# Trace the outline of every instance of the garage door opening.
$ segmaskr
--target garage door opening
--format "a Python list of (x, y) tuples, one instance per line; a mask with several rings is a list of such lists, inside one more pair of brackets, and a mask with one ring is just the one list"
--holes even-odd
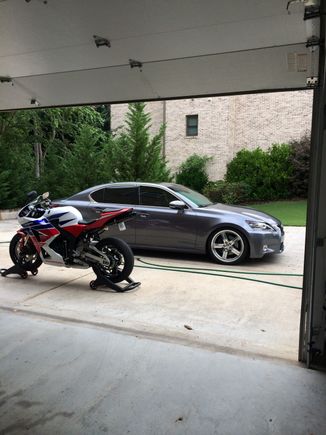
[[(193, 247), (200, 247), (199, 238), (208, 236), (216, 224), (206, 224), (200, 212), (211, 207), (201, 207), (193, 211), (188, 203), (189, 209), (172, 209), (166, 204), (150, 203), (161, 186), (117, 185), (112, 193), (106, 185), (96, 189), (97, 182), (94, 180), (85, 198), (70, 198), (66, 204), (78, 207), (86, 218), (97, 217), (95, 209), (102, 206), (116, 208), (132, 205), (139, 216), (127, 224), (127, 232), (112, 228), (107, 234), (123, 238), (135, 248), (136, 263), (133, 277), (143, 285), (138, 291), (119, 297), (88, 291), (89, 274), (79, 278), (76, 271), (71, 273), (72, 283), (60, 286), (58, 290), (34, 293), (32, 299), (24, 294), (21, 301), (26, 309), (52, 315), (60, 314), (76, 320), (107, 323), (111, 326), (144, 334), (210, 348), (297, 361), (304, 253), (305, 226), (285, 225), (285, 251), (277, 255), (267, 255), (262, 259), (248, 259), (239, 265), (217, 264), (204, 255), (194, 254), (194, 249), (175, 254), (171, 250), (189, 246), (193, 235)], [(266, 153), (273, 144), (289, 142), (307, 133), (311, 121), (312, 91), (297, 91), (289, 93), (244, 95), (148, 103), (144, 111), (151, 107), (151, 135), (157, 134), (163, 121), (165, 128), (162, 144), (166, 159), (183, 163), (194, 151), (203, 155), (210, 153), (207, 164), (211, 180), (213, 176), (224, 177), (229, 162), (243, 149), (249, 151), (264, 145)], [(231, 198), (229, 205), (218, 207), (216, 212), (225, 214), (220, 223), (221, 237), (232, 238), (236, 228), (230, 228), (230, 213), (247, 213), (246, 218), (238, 223), (264, 220), (261, 212), (240, 207), (254, 207), (251, 201), (234, 205)], [(117, 140), (124, 132), (124, 118), (128, 110), (128, 105), (106, 106), (105, 118), (110, 114), (111, 129)], [(191, 137), (186, 154), (180, 155), (185, 149), (183, 142), (188, 140), (186, 113), (197, 111), (198, 126), (196, 138)], [(74, 164), (83, 170), (87, 153), (91, 150), (89, 142), (81, 142), (70, 147), (79, 147)], [(53, 276), (55, 269), (43, 265), (38, 278), (39, 285), (47, 287), (47, 275)], [(130, 197), (132, 188), (135, 192), (136, 203), (120, 199)], [(276, 120), (274, 113), (280, 110), (281, 101), (285, 110)], [(256, 148), (252, 142), (253, 128), (256, 132)], [(182, 131), (181, 142), (177, 142), (178, 128)], [(101, 165), (101, 161), (95, 158), (94, 167)], [(153, 243), (164, 251), (152, 250)], [(254, 126), (258, 122), (264, 123), (266, 131), (260, 126)], [(79, 288), (85, 288), (81, 302)], [(223, 122), (231, 117), (233, 113), (232, 124)], [(292, 138), (288, 130), (288, 124), (292, 125)], [(203, 134), (207, 149), (201, 142)], [(191, 225), (186, 221), (191, 213)], [(11, 231), (17, 226), (14, 222), (10, 227)], [(243, 137), (243, 131), (247, 131), (248, 138)], [(177, 173), (177, 164), (171, 167)], [(221, 234), (227, 228), (232, 232)], [(239, 123), (243, 113), (247, 116)], [(214, 117), (218, 121), (214, 130)], [(211, 137), (211, 143), (207, 143), (207, 137)], [(54, 176), (59, 171), (54, 167)], [(286, 128), (282, 130), (281, 120)], [(285, 98), (290, 102), (286, 107)], [(136, 181), (126, 178), (130, 182)]]
[[(305, 265), (305, 292), (302, 306), (300, 352), (300, 360), (309, 364), (325, 351), (324, 241), (325, 237), (324, 218), (324, 154), (322, 149), (324, 140), (324, 39), (325, 31), (324, 14), (325, 4), (314, 0), (285, 2), (281, 0), (273, 2), (266, 1), (245, 3), (238, 0), (221, 4), (208, 0), (204, 4), (181, 2), (177, 9), (169, 0), (159, 8), (154, 3), (124, 2), (113, 7), (110, 3), (82, 4), (73, 0), (69, 4), (49, 2), (25, 2), (15, 11), (15, 1), (1, 1), (1, 23), (3, 46), (0, 53), (3, 61), (3, 69), (0, 76), (0, 107), (1, 111), (36, 107), (54, 107), (107, 102), (116, 103), (120, 102), (235, 94), (282, 90), (300, 90), (316, 85), (313, 124), (313, 152), (309, 199), (307, 250)], [(195, 113), (188, 113), (188, 125), (183, 133), (194, 139), (201, 127), (200, 119), (194, 118)], [(64, 17), (70, 17), (74, 25), (68, 25)]]

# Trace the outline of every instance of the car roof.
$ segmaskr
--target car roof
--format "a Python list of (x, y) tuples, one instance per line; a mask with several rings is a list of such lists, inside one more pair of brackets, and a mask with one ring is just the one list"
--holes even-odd
[(117, 182), (113, 183), (108, 183), (94, 186), (77, 193), (73, 195), (66, 199), (71, 199), (82, 196), (87, 195), (93, 192), (102, 188), (109, 188), (114, 187), (112, 188), (125, 187), (137, 187), (141, 186), (156, 187), (161, 187), (172, 188), (178, 186), (178, 184), (172, 183), (159, 183), (139, 182)]

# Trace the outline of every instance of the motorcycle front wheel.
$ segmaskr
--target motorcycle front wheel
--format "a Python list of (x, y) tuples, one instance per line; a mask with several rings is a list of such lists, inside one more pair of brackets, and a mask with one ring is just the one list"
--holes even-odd
[(10, 257), (14, 264), (19, 265), (23, 269), (27, 271), (34, 271), (42, 265), (42, 261), (34, 246), (29, 239), (26, 244), (22, 244), (22, 235), (16, 234), (12, 239), (10, 243), (9, 249)]
[(112, 282), (117, 283), (124, 280), (128, 278), (132, 271), (134, 266), (134, 258), (133, 253), (130, 247), (123, 240), (115, 238), (107, 238), (102, 240), (96, 244), (96, 248), (106, 255), (109, 261), (109, 265), (100, 265), (93, 267), (95, 273), (101, 272), (102, 276), (109, 278)]

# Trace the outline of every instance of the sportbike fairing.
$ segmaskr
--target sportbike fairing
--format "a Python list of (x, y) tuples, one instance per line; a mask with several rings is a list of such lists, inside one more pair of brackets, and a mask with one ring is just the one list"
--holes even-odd
[(129, 209), (123, 209), (111, 212), (106, 212), (102, 213), (100, 218), (88, 223), (81, 223), (82, 219), (81, 213), (73, 207), (67, 206), (63, 207), (58, 207), (46, 210), (38, 219), (26, 216), (23, 209), (17, 218), (23, 226), (19, 232), (29, 237), (41, 258), (43, 262), (55, 265), (66, 265), (63, 256), (51, 247), (52, 242), (61, 235), (65, 238), (72, 240), (77, 238), (85, 231), (95, 230), (101, 228), (115, 218), (129, 211)]
[[(27, 195), (30, 202), (19, 211), (18, 220), (22, 226), (13, 237), (9, 246), (9, 253), (14, 265), (8, 269), (0, 269), (0, 276), (6, 276), (12, 274), (18, 274), (24, 279), (28, 277), (28, 272), (35, 276), (43, 262), (50, 265), (71, 268), (85, 269), (92, 268), (96, 275), (96, 279), (90, 282), (91, 289), (95, 289), (99, 286), (103, 286), (119, 292), (135, 289), (141, 284), (132, 280), (130, 276), (134, 266), (134, 258), (132, 250), (123, 240), (113, 237), (107, 237), (105, 233), (111, 225), (118, 224), (120, 231), (126, 229), (124, 222), (134, 216), (133, 209), (128, 207), (113, 211), (103, 211), (98, 219), (90, 221), (82, 220), (82, 215), (79, 210), (71, 206), (53, 206), (47, 191), (40, 196), (34, 190)], [(117, 284), (123, 281), (127, 281), (127, 285), (121, 286)]]

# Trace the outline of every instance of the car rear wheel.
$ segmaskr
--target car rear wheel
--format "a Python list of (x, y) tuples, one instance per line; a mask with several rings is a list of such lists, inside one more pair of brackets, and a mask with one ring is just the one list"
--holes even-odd
[(248, 256), (249, 252), (249, 245), (247, 240), (243, 234), (239, 231), (235, 229), (228, 228), (224, 228), (216, 231), (211, 235), (208, 241), (208, 252), (211, 258), (216, 262), (222, 264), (238, 264), (245, 260)]

